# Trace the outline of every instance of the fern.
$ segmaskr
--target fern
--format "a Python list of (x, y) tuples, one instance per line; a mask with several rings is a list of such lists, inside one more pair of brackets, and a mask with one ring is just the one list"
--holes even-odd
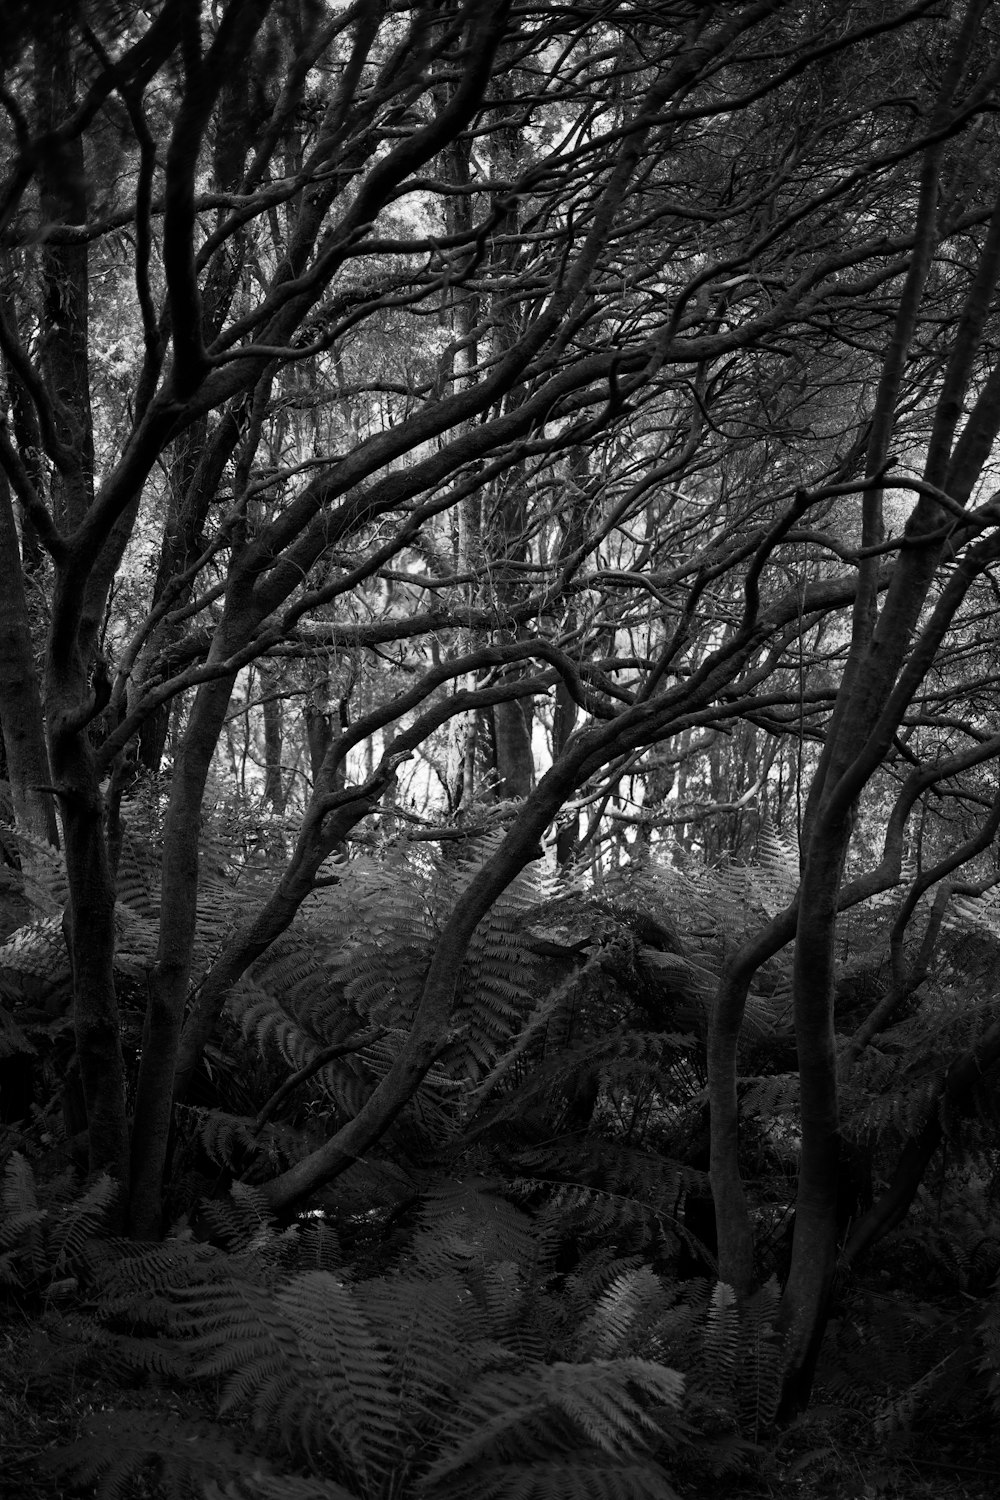
[[(123, 1409), (89, 1419), (80, 1438), (47, 1458), (44, 1466), (60, 1476), (69, 1476), (79, 1486), (95, 1486), (95, 1500), (134, 1500), (153, 1481), (165, 1500), (186, 1500), (205, 1493), (204, 1485), (231, 1483), (253, 1486), (258, 1482), (284, 1483), (264, 1457), (253, 1453), (244, 1442), (236, 1441), (220, 1424), (163, 1413)], [(344, 1493), (330, 1487), (330, 1500), (342, 1500)], [(252, 1487), (241, 1491), (249, 1497), (256, 1493)], [(280, 1497), (280, 1488), (269, 1492)]]
[(768, 817), (762, 821), (758, 834), (757, 853), (758, 867), (756, 873), (765, 906), (771, 908), (772, 914), (786, 907), (796, 895), (800, 879), (800, 859), (797, 844), (775, 827)]
[(412, 1267), (425, 1275), (450, 1274), (460, 1267), (467, 1270), (471, 1263), (480, 1266), (513, 1262), (536, 1273), (547, 1267), (554, 1246), (548, 1226), (540, 1226), (494, 1190), (498, 1185), (480, 1178), (441, 1187), (426, 1197), (420, 1223), (411, 1248)]
[(574, 1364), (556, 1363), (527, 1370), (489, 1371), (467, 1391), (449, 1425), (449, 1445), (427, 1472), (426, 1483), (434, 1486), (464, 1469), (480, 1472), (488, 1466), (511, 1464), (534, 1450), (540, 1458), (555, 1447), (568, 1457), (584, 1446), (594, 1448), (613, 1459), (635, 1458), (663, 1433), (661, 1423), (648, 1412), (651, 1405), (677, 1413), (681, 1403), (684, 1379), (675, 1372), (644, 1361), (628, 1359)]
[(698, 1463), (719, 1472), (738, 1465), (773, 1429), (785, 1375), (784, 1343), (776, 1328), (780, 1292), (774, 1279), (746, 1300), (737, 1298), (730, 1287), (702, 1280), (673, 1285), (654, 1275), (646, 1265), (618, 1269), (597, 1298), (591, 1314), (579, 1322), (580, 1346), (607, 1354), (634, 1354), (680, 1370), (687, 1378), (684, 1415), (690, 1424), (685, 1444)]
[(119, 900), (115, 907), (114, 917), (115, 927), (115, 967), (118, 974), (134, 979), (142, 979), (148, 974), (156, 960), (159, 938), (158, 920), (150, 917)]
[(202, 1204), (202, 1213), (217, 1242), (232, 1250), (258, 1250), (275, 1238), (275, 1223), (266, 1200), (260, 1191), (242, 1182), (232, 1184), (228, 1200), (208, 1200)]
[(0, 1202), (5, 1216), (35, 1213), (39, 1208), (35, 1175), (29, 1162), (20, 1152), (13, 1152), (9, 1158), (4, 1170), (3, 1186), (0, 1190)]
[(581, 1459), (540, 1460), (536, 1462), (490, 1466), (477, 1475), (474, 1471), (456, 1475), (434, 1487), (435, 1500), (579, 1500), (583, 1495), (589, 1500), (677, 1500), (677, 1495), (663, 1472), (646, 1463), (611, 1463), (594, 1454)]
[(333, 1463), (343, 1477), (365, 1489), (374, 1486), (375, 1473), (385, 1464), (386, 1439), (391, 1432), (392, 1397), (384, 1354), (374, 1344), (372, 1331), (348, 1287), (327, 1272), (315, 1271), (293, 1277), (273, 1293), (239, 1282), (204, 1288), (185, 1295), (187, 1344), (199, 1376), (225, 1376), (220, 1412), (247, 1413), (259, 1432), (277, 1433), (291, 1456), (311, 1463)]
[(87, 1245), (105, 1226), (109, 1211), (118, 1197), (118, 1186), (106, 1173), (94, 1181), (80, 1197), (51, 1218), (48, 1238), (50, 1255), (54, 1256), (53, 1267), (56, 1274), (64, 1274), (79, 1264), (84, 1258)]
[(137, 916), (150, 922), (155, 922), (159, 919), (160, 898), (159, 885), (160, 877), (158, 853), (151, 844), (126, 830), (121, 842), (116, 879), (118, 901)]
[(52, 983), (69, 979), (69, 961), (63, 929), (62, 914), (58, 913), (36, 920), (17, 929), (0, 947), (0, 985), (5, 993), (17, 996), (21, 990), (16, 976), (26, 976)]
[(991, 1297), (977, 1326), (982, 1348), (978, 1364), (979, 1371), (987, 1376), (989, 1396), (994, 1414), (1000, 1415), (1000, 1280), (994, 1283)]
[[(115, 1500), (154, 1480), (170, 1498), (186, 1488), (230, 1500), (311, 1496), (358, 1500), (385, 1494), (452, 1500), (484, 1495), (598, 1494), (621, 1500), (674, 1499), (657, 1454), (680, 1436), (684, 1381), (674, 1370), (627, 1350), (556, 1359), (539, 1330), (551, 1310), (549, 1233), (479, 1180), (432, 1193), (397, 1272), (352, 1283), (331, 1258), (333, 1246), (324, 1227), (313, 1221), (279, 1233), (253, 1189), (238, 1189), (232, 1202), (214, 1211), (214, 1228), (232, 1247), (225, 1253), (181, 1238), (143, 1249), (111, 1242), (96, 1285), (99, 1328), (90, 1349), (106, 1373), (146, 1372), (161, 1380), (220, 1387), (218, 1422), (147, 1418), (128, 1410), (102, 1416), (56, 1460), (60, 1471), (97, 1486), (101, 1500)], [(247, 1433), (226, 1438), (234, 1423)]]
[(109, 1212), (117, 1197), (117, 1185), (104, 1174), (79, 1194), (60, 1202), (50, 1185), (48, 1205), (40, 1205), (33, 1169), (25, 1157), (14, 1151), (6, 1164), (0, 1199), (0, 1283), (26, 1291), (39, 1291), (58, 1280), (90, 1267), (89, 1253), (95, 1236), (105, 1227)]
[(661, 1310), (664, 1297), (664, 1283), (647, 1265), (622, 1269), (616, 1273), (610, 1283), (600, 1294), (593, 1310), (580, 1324), (576, 1344), (581, 1354), (592, 1354), (597, 1357), (607, 1357), (628, 1352), (646, 1352), (651, 1341), (650, 1327)]
[(298, 1226), (293, 1258), (295, 1267), (302, 1270), (317, 1269), (332, 1272), (340, 1269), (344, 1262), (344, 1255), (338, 1234), (330, 1224), (319, 1218), (310, 1218)]
[(154, 1246), (140, 1246), (130, 1241), (112, 1241), (105, 1244), (103, 1258), (95, 1267), (95, 1285), (102, 1317), (109, 1327), (129, 1330), (130, 1335), (138, 1330), (174, 1332), (181, 1319), (176, 1299), (176, 1293), (203, 1283), (224, 1279), (233, 1269), (213, 1248), (189, 1239), (174, 1236)]
[(19, 885), (23, 896), (40, 916), (60, 916), (69, 901), (68, 882), (63, 854), (46, 841), (35, 837), (22, 827), (16, 831), (4, 828), (4, 838), (12, 843), (20, 863)]
[(781, 1290), (773, 1278), (740, 1305), (740, 1358), (735, 1383), (737, 1421), (740, 1431), (756, 1445), (772, 1429), (776, 1418), (785, 1374), (784, 1341), (776, 1329)]
[(208, 1109), (197, 1106), (180, 1106), (177, 1112), (179, 1124), (192, 1132), (213, 1162), (225, 1167), (233, 1167), (247, 1158), (258, 1154), (261, 1144), (251, 1118), (233, 1115), (219, 1108)]
[(0, 1221), (0, 1283), (13, 1287), (24, 1288), (43, 1279), (48, 1259), (45, 1252), (44, 1229), (47, 1213), (39, 1207), (34, 1175), (28, 1162), (19, 1152), (10, 1156), (5, 1170), (0, 1201), (3, 1211)]
[(230, 1480), (224, 1487), (214, 1480), (209, 1480), (202, 1489), (206, 1500), (358, 1500), (357, 1494), (332, 1480), (315, 1477), (304, 1478), (286, 1474), (269, 1473), (262, 1464), (258, 1464), (251, 1473)]
[(882, 1438), (914, 1425), (918, 1415), (928, 1422), (967, 1415), (981, 1405), (981, 1391), (970, 1384), (979, 1357), (981, 1369), (988, 1370), (988, 1360), (983, 1359), (983, 1320), (976, 1306), (937, 1306), (911, 1297), (906, 1300), (867, 1294), (855, 1300), (850, 1316), (832, 1327), (823, 1350), (817, 1378), (827, 1394), (861, 1413)]
[(598, 951), (591, 954), (581, 966), (559, 983), (551, 987), (541, 986), (539, 994), (531, 1007), (526, 1010), (521, 1024), (469, 1095), (469, 1104), (480, 1109), (500, 1086), (520, 1083), (524, 1064), (544, 1055), (546, 1043), (566, 1027), (566, 1016), (573, 1011), (576, 997), (581, 989), (599, 977), (603, 957)]
[(734, 1384), (739, 1350), (739, 1311), (736, 1297), (731, 1287), (720, 1281), (713, 1289), (706, 1314), (704, 1334), (704, 1355), (701, 1363), (699, 1385), (714, 1400), (724, 1403)]
[(0, 1003), (0, 1059), (21, 1055), (33, 1055), (37, 1050), (32, 1041), (4, 1006)]

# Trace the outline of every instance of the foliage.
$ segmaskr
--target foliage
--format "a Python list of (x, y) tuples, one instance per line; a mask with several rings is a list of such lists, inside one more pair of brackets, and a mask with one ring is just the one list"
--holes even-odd
[(807, 1405), (829, 1317), (827, 1389), (862, 1392), (882, 1431), (905, 1432), (948, 1391), (974, 1411), (995, 1375), (993, 1314), (978, 1306), (997, 1273), (1000, 662), (994, 638), (1000, 538), (995, 469), (1000, 430), (1000, 7), (995, 0), (527, 5), (482, 0), (327, 6), (315, 0), (65, 0), (45, 12), (8, 5), (0, 59), (0, 1149), (6, 1168), (0, 1266), (11, 1308), (42, 1320), (65, 1298), (92, 1336), (78, 1368), (139, 1375), (154, 1410), (120, 1409), (77, 1457), (84, 1484), (238, 1493), (407, 1493), (572, 1494), (589, 1459), (591, 1494), (664, 1493), (663, 1469), (761, 1462), (775, 1420)]
[(40, 1203), (34, 1172), (28, 1160), (20, 1152), (12, 1152), (5, 1164), (0, 1199), (0, 1286), (35, 1295), (73, 1288), (73, 1278), (88, 1266), (93, 1245), (99, 1239), (117, 1195), (116, 1185), (104, 1174), (79, 1193), (75, 1191), (69, 1174), (46, 1185), (44, 1197)]
[[(776, 1465), (776, 1420), (785, 1368), (776, 1280), (746, 1299), (710, 1279), (678, 1280), (688, 1251), (704, 1266), (710, 1252), (689, 1224), (708, 1183), (698, 1166), (706, 1007), (736, 889), (751, 890), (755, 872), (649, 873), (604, 893), (522, 884), (496, 915), (456, 1001), (463, 1036), (472, 1016), (490, 1050), (446, 1049), (390, 1151), (408, 1164), (404, 1173), (358, 1165), (324, 1214), (281, 1228), (260, 1189), (280, 1147), (288, 1161), (308, 1150), (313, 1114), (344, 1098), (349, 1067), (370, 1089), (380, 1066), (369, 1046), (331, 1061), (286, 1094), (263, 1130), (256, 1119), (281, 1071), (375, 1021), (391, 1033), (413, 1002), (399, 981), (450, 888), (478, 867), (421, 859), (411, 874), (363, 861), (310, 904), (235, 999), (230, 1062), (213, 1074), (223, 1094), (237, 1076), (251, 1108), (240, 1117), (208, 1102), (179, 1114), (179, 1144), (192, 1133), (232, 1183), (230, 1197), (179, 1202), (203, 1243), (186, 1228), (147, 1248), (105, 1236), (114, 1194), (106, 1177), (80, 1190), (70, 1176), (38, 1186), (23, 1154), (7, 1162), (2, 1235), (5, 1279), (14, 1296), (66, 1300), (81, 1283), (89, 1306), (82, 1350), (44, 1361), (36, 1379), (141, 1383), (152, 1405), (136, 1410), (115, 1396), (59, 1457), (66, 1474), (113, 1497), (155, 1480), (167, 1494), (272, 1495), (463, 1494), (546, 1494), (667, 1495), (688, 1476), (736, 1474)], [(952, 1326), (931, 1304), (880, 1300), (834, 1325), (818, 1380), (828, 1398), (863, 1405), (887, 1433), (905, 1431), (926, 1410), (960, 1411), (981, 1399), (965, 1373), (994, 1349), (989, 1314)], [(891, 1252), (918, 1283), (981, 1289), (995, 1271), (990, 1211), (975, 1209), (987, 1185), (973, 1181), (943, 1207), (929, 1194)], [(782, 1071), (760, 1071), (745, 1087), (746, 1120), (760, 1122), (756, 1159), (763, 1213), (780, 1220), (790, 1204), (786, 1133), (794, 1129), (796, 1095)], [(781, 964), (760, 976), (760, 1029), (745, 1044), (758, 1068), (782, 1065)], [(888, 1106), (860, 1135), (879, 1152), (908, 1122)], [(364, 904), (365, 918), (347, 941), (331, 942), (342, 913)], [(491, 975), (526, 976), (498, 1008)], [(919, 1007), (897, 1026), (919, 1057)], [(868, 920), (872, 949), (893, 916), (876, 908)]]
[(216, 1424), (117, 1411), (94, 1422), (86, 1436), (57, 1456), (57, 1465), (83, 1479), (100, 1478), (99, 1495), (123, 1494), (153, 1459), (168, 1494), (183, 1494), (198, 1470), (224, 1493), (324, 1495), (429, 1494), (435, 1495), (516, 1494), (532, 1484), (561, 1495), (600, 1494), (669, 1498), (673, 1493), (655, 1456), (682, 1432), (683, 1379), (660, 1362), (615, 1352), (558, 1360), (539, 1338), (535, 1311), (547, 1258), (526, 1217), (482, 1186), (468, 1184), (430, 1198), (407, 1255), (387, 1275), (357, 1279), (330, 1258), (336, 1247), (319, 1221), (284, 1234), (258, 1217), (251, 1194), (238, 1195), (215, 1223), (230, 1249), (213, 1252), (180, 1239), (146, 1251), (121, 1246), (96, 1275), (96, 1316), (105, 1332), (98, 1345), (101, 1359), (133, 1361), (144, 1347), (149, 1370), (219, 1394)]

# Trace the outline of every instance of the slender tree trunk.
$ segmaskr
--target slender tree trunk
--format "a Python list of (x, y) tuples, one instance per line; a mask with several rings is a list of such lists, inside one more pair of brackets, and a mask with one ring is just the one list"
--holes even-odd
[(850, 837), (850, 820), (844, 819), (840, 828), (829, 829), (827, 837), (813, 840), (802, 881), (793, 971), (795, 1030), (800, 1082), (802, 1138), (791, 1265), (781, 1304), (781, 1323), (789, 1348), (790, 1368), (783, 1399), (789, 1411), (807, 1403), (825, 1328), (836, 1263), (840, 1141), (834, 1013), (836, 921), (843, 863)]
[(44, 732), (40, 690), (37, 676), (21, 564), (21, 557), (8, 484), (0, 472), (0, 720), (16, 823), (36, 837), (58, 847), (58, 835)]
[[(576, 725), (579, 710), (564, 681), (556, 684), (553, 714), (553, 760), (557, 759), (570, 737)], [(580, 834), (580, 819), (578, 811), (566, 817), (557, 825), (556, 840), (556, 861), (560, 869), (564, 869), (571, 864), (575, 856)]]
[(277, 814), (283, 813), (285, 806), (285, 791), (282, 772), (283, 734), (283, 719), (281, 702), (276, 696), (279, 684), (278, 678), (272, 667), (262, 662), (257, 665), (263, 701), (262, 706), (264, 729), (264, 763), (265, 779), (263, 793), (264, 802)]
[[(80, 577), (71, 554), (57, 563), (49, 641), (44, 674), (44, 702), (51, 774), (61, 805), (69, 895), (68, 922), (74, 996), (73, 1016), (78, 1060), (89, 1129), (90, 1170), (107, 1170), (125, 1187), (129, 1170), (124, 1068), (114, 976), (114, 885), (105, 838), (103, 802), (88, 729), (102, 706), (93, 665), (108, 588), (116, 562), (111, 541), (87, 576)], [(51, 492), (55, 520), (66, 532), (83, 524), (93, 503), (94, 448), (89, 375), (89, 251), (87, 241), (46, 241), (39, 254), (42, 326), (39, 362), (61, 449), (60, 461), (53, 465)], [(45, 154), (39, 176), (40, 207), (47, 221), (72, 226), (88, 221), (88, 178), (81, 135), (74, 133)], [(69, 32), (55, 28), (38, 37), (35, 49), (35, 76), (40, 119), (55, 132), (73, 112), (75, 96)]]
[(125, 1096), (125, 1076), (114, 975), (115, 928), (114, 921), (115, 893), (103, 827), (104, 810), (86, 727), (77, 727), (81, 716), (79, 679), (75, 687), (70, 673), (63, 688), (56, 665), (49, 662), (46, 697), (49, 719), (49, 757), (61, 804), (69, 898), (69, 934), (74, 1000), (73, 1015), (77, 1054), (89, 1129), (89, 1170), (107, 1171), (124, 1187), (129, 1179), (129, 1151)]
[(529, 795), (534, 781), (534, 767), (531, 743), (531, 709), (519, 701), (497, 705), (494, 711), (494, 741), (497, 775), (496, 795), (502, 799), (523, 798)]
[[(171, 1121), (176, 1065), (191, 969), (196, 924), (201, 813), (207, 775), (225, 719), (236, 673), (201, 686), (196, 696), (173, 775), (170, 800), (165, 821), (161, 887), (160, 938), (146, 1013), (132, 1134), (131, 1231), (141, 1237), (156, 1237), (160, 1231), (162, 1191)], [(225, 648), (218, 643), (218, 655), (225, 655)]]
[[(55, 469), (52, 479), (53, 508), (57, 522), (68, 530), (80, 524), (88, 512), (93, 498), (94, 447), (89, 378), (89, 248), (85, 239), (78, 244), (45, 242), (40, 253), (43, 337), (40, 342), (40, 361), (48, 392), (70, 462)], [(40, 184), (41, 211), (46, 222), (80, 226), (88, 220), (88, 181), (82, 136), (74, 134), (44, 156)], [(74, 100), (70, 39), (63, 28), (54, 28), (36, 43), (36, 83), (40, 117), (54, 132), (70, 114)]]
[(708, 1091), (710, 1111), (710, 1177), (717, 1224), (719, 1278), (743, 1295), (751, 1289), (753, 1272), (753, 1233), (739, 1165), (739, 1116), (737, 1090), (737, 1052), (750, 983), (760, 966), (789, 943), (795, 932), (796, 909), (792, 906), (776, 915), (769, 924), (732, 956), (721, 974), (710, 1015), (707, 1048)]

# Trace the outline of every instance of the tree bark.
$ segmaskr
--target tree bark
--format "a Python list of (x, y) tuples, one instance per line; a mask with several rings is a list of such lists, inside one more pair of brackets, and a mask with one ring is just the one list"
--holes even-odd
[(132, 1176), (130, 1198), (130, 1228), (138, 1237), (156, 1237), (160, 1231), (162, 1192), (172, 1113), (176, 1064), (190, 976), (197, 912), (201, 811), (208, 772), (225, 719), (236, 674), (229, 674), (202, 686), (197, 693), (174, 770), (164, 830), (164, 849), (162, 862), (160, 936), (147, 1005), (132, 1131)]
[(46, 698), (49, 720), (49, 756), (61, 806), (69, 898), (69, 939), (74, 999), (73, 1014), (76, 1048), (88, 1121), (90, 1171), (108, 1171), (124, 1189), (129, 1181), (129, 1147), (125, 1097), (125, 1075), (114, 974), (115, 929), (114, 924), (115, 893), (104, 834), (102, 801), (86, 728), (73, 726), (82, 716), (75, 693), (58, 691), (50, 668)]
[(0, 470), (0, 722), (16, 823), (37, 838), (58, 847), (59, 841), (43, 722), (40, 687), (37, 674), (21, 565), (21, 557), (7, 479)]
[(264, 779), (263, 801), (276, 814), (284, 813), (285, 799), (282, 765), (283, 741), (283, 719), (281, 702), (277, 695), (279, 685), (277, 675), (269, 665), (262, 662), (257, 667), (262, 696), (262, 710), (264, 729)]

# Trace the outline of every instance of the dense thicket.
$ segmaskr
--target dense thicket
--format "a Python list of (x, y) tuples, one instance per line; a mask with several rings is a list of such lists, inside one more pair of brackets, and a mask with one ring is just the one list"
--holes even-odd
[[(149, 1240), (185, 1211), (184, 1133), (197, 1109), (230, 1174), (252, 1179), (273, 1214), (293, 1214), (423, 1119), (429, 1152), (451, 1150), (488, 1095), (511, 1096), (599, 1156), (595, 1122), (690, 1171), (672, 1201), (705, 1221), (677, 1240), (743, 1299), (777, 1271), (787, 1410), (808, 1397), (836, 1276), (903, 1218), (953, 1121), (975, 1114), (1000, 1052), (992, 984), (964, 940), (993, 943), (997, 790), (994, 447), (1000, 422), (997, 5), (773, 0), (709, 4), (322, 3), (318, 0), (160, 0), (151, 6), (67, 0), (54, 20), (14, 7), (2, 43), (0, 555), (0, 716), (10, 800), (11, 939), (3, 953), (6, 1049), (45, 1052), (34, 1105), (60, 1093), (73, 1151), (118, 1185), (119, 1229)], [(796, 1185), (762, 1204), (749, 1144), (794, 1161)], [(655, 1092), (603, 1049), (606, 1035), (656, 1053)], [(321, 979), (297, 1002), (304, 971), (268, 982), (268, 966), (307, 950)], [(879, 1091), (904, 1102), (876, 1127), (865, 1111)], [(780, 1252), (770, 1242), (779, 1197), (790, 1228)], [(504, 904), (538, 876), (519, 919)], [(587, 1174), (549, 1161), (538, 1180)], [(219, 1078), (246, 1083), (240, 1108)]]

